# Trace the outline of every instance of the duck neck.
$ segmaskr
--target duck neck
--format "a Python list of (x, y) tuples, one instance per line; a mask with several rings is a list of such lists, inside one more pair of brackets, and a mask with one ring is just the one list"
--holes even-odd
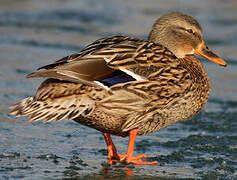
[(206, 91), (205, 92), (209, 95), (210, 87), (210, 83), (208, 75), (205, 70), (204, 66), (203, 65), (197, 57), (193, 55), (186, 55), (186, 57), (185, 58), (181, 58), (179, 59), (181, 63), (188, 72), (189, 70), (193, 83), (193, 87), (197, 87), (197, 89), (201, 89)]

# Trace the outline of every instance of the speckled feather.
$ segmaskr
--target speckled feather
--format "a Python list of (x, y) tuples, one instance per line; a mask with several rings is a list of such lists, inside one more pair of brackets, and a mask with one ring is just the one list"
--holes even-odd
[[(185, 120), (196, 114), (206, 103), (209, 92), (209, 86), (203, 86), (204, 82), (208, 83), (207, 77), (199, 81), (199, 74), (194, 74), (202, 71), (202, 66), (198, 59), (194, 56), (189, 57), (197, 62), (191, 64), (188, 69), (185, 61), (177, 58), (169, 51), (164, 47), (158, 44), (136, 38), (120, 36), (114, 37), (101, 39), (90, 45), (76, 55), (70, 56), (44, 67), (46, 70), (40, 71), (32, 74), (29, 76), (40, 76), (47, 77), (47, 71), (56, 71), (67, 64), (74, 63), (79, 63), (86, 59), (109, 59), (109, 63), (104, 64), (113, 70), (127, 69), (147, 79), (142, 81), (133, 81), (111, 86), (109, 92), (101, 87), (67, 81), (63, 80), (49, 79), (44, 82), (39, 88), (34, 98), (24, 100), (27, 102), (22, 109), (20, 104), (15, 105), (12, 114), (19, 116), (29, 116), (32, 122), (42, 119), (46, 122), (53, 121), (58, 121), (65, 118), (69, 119), (73, 119), (80, 123), (102, 131), (117, 135), (125, 136), (130, 129), (137, 128), (140, 135), (157, 130), (175, 122)], [(203, 94), (197, 90), (205, 87), (207, 95), (202, 97)], [(205, 99), (200, 102), (201, 97)], [(195, 108), (195, 104), (200, 104)], [(79, 83), (81, 79), (78, 78)]]
[[(41, 84), (35, 96), (27, 98), (12, 106), (12, 114), (18, 116), (27, 116), (33, 121), (44, 120), (44, 122), (57, 121), (64, 119), (72, 120), (103, 132), (126, 137), (131, 129), (137, 128), (139, 136), (153, 132), (176, 122), (187, 120), (197, 114), (204, 106), (208, 99), (210, 87), (208, 77), (201, 63), (198, 58), (192, 55), (187, 55), (183, 58), (178, 58), (170, 51), (165, 47), (156, 42), (126, 36), (114, 36), (112, 37), (99, 39), (86, 47), (81, 52), (73, 54), (48, 65), (39, 68), (38, 71), (28, 75), (27, 77), (44, 77), (49, 78)], [(123, 73), (132, 77), (129, 81), (115, 84), (110, 86), (103, 85), (103, 79), (113, 76), (114, 73), (121, 74)]]

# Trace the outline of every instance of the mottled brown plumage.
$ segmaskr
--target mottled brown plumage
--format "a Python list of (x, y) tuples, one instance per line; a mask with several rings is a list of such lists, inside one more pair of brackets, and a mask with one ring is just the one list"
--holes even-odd
[(121, 136), (128, 136), (132, 139), (136, 134), (141, 135), (147, 134), (168, 126), (176, 122), (183, 121), (191, 118), (199, 112), (207, 102), (210, 90), (209, 79), (201, 63), (197, 57), (193, 55), (195, 53), (224, 66), (227, 64), (209, 50), (202, 39), (202, 29), (198, 22), (190, 16), (179, 13), (171, 13), (161, 17), (154, 25), (148, 40), (142, 40), (137, 38), (125, 36), (116, 36), (100, 39), (89, 45), (79, 53), (73, 54), (48, 65), (39, 68), (38, 71), (28, 75), (27, 77), (44, 77), (49, 78), (41, 84), (35, 96), (27, 98), (12, 106), (12, 114), (18, 116), (28, 116), (32, 122), (43, 119), (44, 122), (57, 121), (64, 119), (72, 120), (103, 132), (108, 146), (109, 151), (109, 162), (112, 163), (112, 158), (122, 161), (131, 162), (137, 164), (150, 164), (136, 159), (132, 156), (129, 150), (125, 157), (118, 155), (113, 144), (109, 134)]

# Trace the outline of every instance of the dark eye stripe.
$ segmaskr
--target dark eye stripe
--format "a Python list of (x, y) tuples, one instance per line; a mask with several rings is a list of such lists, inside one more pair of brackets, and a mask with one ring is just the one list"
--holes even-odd
[(192, 29), (186, 29), (182, 27), (178, 27), (178, 29), (180, 29), (189, 33), (195, 34)]
[(191, 29), (186, 29), (187, 32), (194, 34), (193, 30)]
[(202, 39), (200, 34), (196, 33), (198, 32), (193, 32), (193, 30), (191, 29), (186, 29), (182, 27), (176, 27), (179, 29), (185, 31), (189, 33), (191, 33), (195, 36), (201, 40)]

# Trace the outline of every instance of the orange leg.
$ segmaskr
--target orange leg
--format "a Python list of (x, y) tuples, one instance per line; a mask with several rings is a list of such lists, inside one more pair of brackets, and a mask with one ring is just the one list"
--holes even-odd
[(114, 160), (120, 160), (120, 158), (118, 154), (117, 153), (117, 149), (116, 151), (115, 145), (114, 145), (112, 140), (110, 134), (106, 133), (103, 133), (104, 138), (107, 145), (108, 151), (108, 162), (109, 164), (113, 164), (114, 162)]
[(150, 162), (142, 161), (142, 158), (146, 158), (147, 156), (144, 154), (134, 157), (136, 156), (133, 156), (133, 154), (134, 148), (136, 136), (137, 134), (137, 129), (132, 129), (131, 131), (130, 129), (129, 136), (129, 143), (128, 147), (127, 154), (126, 162), (128, 163), (132, 163), (136, 165), (157, 165), (158, 162), (156, 161)]
[(134, 130), (130, 130), (129, 135), (129, 142), (128, 149), (126, 154), (118, 154), (114, 144), (109, 133), (103, 133), (107, 145), (108, 151), (108, 162), (109, 164), (113, 164), (117, 162), (121, 162), (132, 163), (136, 165), (156, 165), (157, 163), (157, 161), (150, 162), (142, 161), (142, 159), (148, 157), (144, 154), (137, 156), (133, 156), (135, 141), (137, 133), (137, 129), (132, 129)]

